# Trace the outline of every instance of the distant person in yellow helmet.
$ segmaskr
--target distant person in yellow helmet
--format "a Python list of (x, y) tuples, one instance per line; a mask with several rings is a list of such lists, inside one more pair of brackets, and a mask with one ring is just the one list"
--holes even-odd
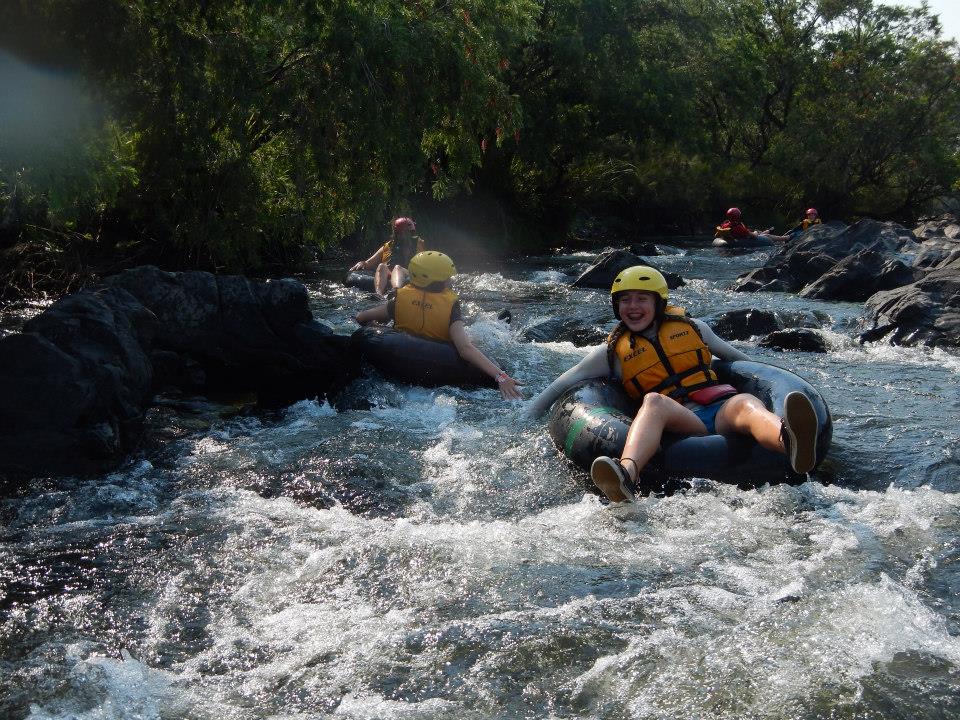
[(534, 398), (527, 412), (533, 418), (543, 414), (565, 390), (586, 379), (612, 376), (622, 381), (625, 391), (639, 403), (621, 458), (597, 457), (590, 470), (594, 484), (613, 502), (633, 501), (638, 474), (658, 450), (664, 431), (689, 435), (750, 434), (762, 447), (787, 454), (793, 471), (803, 474), (811, 470), (816, 463), (817, 416), (809, 399), (800, 391), (786, 395), (784, 420), (767, 410), (759, 398), (720, 383), (710, 367), (711, 355), (728, 360), (745, 360), (750, 358), (716, 336), (705, 322), (687, 317), (682, 309), (668, 305), (668, 286), (661, 272), (647, 266), (633, 266), (620, 273), (612, 283), (611, 300), (618, 325), (606, 340)]
[(398, 217), (391, 223), (391, 238), (366, 260), (358, 262), (351, 267), (349, 271), (374, 270), (374, 289), (377, 294), (385, 295), (389, 289), (402, 287), (409, 279), (407, 267), (412, 256), (425, 250), (425, 243), (421, 237), (414, 235), (417, 226), (410, 217)]
[(355, 319), (360, 324), (392, 321), (395, 329), (426, 339), (452, 343), (461, 357), (475, 366), (495, 380), (504, 399), (523, 399), (517, 382), (473, 345), (465, 330), (459, 298), (450, 286), (450, 280), (457, 272), (451, 257), (435, 250), (417, 253), (409, 262), (410, 283), (397, 289), (390, 294), (386, 303), (360, 312)]

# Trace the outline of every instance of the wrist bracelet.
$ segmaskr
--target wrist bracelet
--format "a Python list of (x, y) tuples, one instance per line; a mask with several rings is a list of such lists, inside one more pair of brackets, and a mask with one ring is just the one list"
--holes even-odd
[(496, 383), (500, 384), (504, 383), (509, 377), (506, 372), (501, 370), (494, 378)]

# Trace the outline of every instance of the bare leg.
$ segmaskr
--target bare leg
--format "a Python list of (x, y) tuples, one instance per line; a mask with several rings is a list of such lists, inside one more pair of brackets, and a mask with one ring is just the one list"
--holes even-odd
[(679, 403), (663, 395), (656, 393), (648, 393), (644, 398), (642, 405), (630, 427), (621, 459), (633, 461), (624, 465), (632, 480), (636, 480), (639, 472), (659, 449), (663, 432), (667, 430), (679, 433), (693, 435), (707, 435), (707, 429), (703, 422), (691, 411)]
[(384, 263), (380, 263), (377, 267), (374, 276), (374, 290), (379, 295), (386, 295), (389, 286), (390, 276), (389, 267)]
[(718, 434), (727, 435), (736, 433), (750, 435), (762, 446), (768, 449), (782, 453), (786, 452), (781, 437), (781, 418), (768, 410), (758, 398), (749, 394), (741, 393), (727, 400), (717, 414), (715, 423)]
[(393, 268), (391, 273), (390, 280), (393, 288), (398, 288), (403, 286), (409, 279), (409, 274), (406, 268), (398, 265)]

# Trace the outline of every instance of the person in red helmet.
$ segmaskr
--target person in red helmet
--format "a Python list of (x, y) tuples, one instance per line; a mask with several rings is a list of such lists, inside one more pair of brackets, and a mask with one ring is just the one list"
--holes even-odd
[[(752, 231), (742, 221), (742, 213), (738, 207), (730, 207), (726, 213), (726, 220), (715, 228), (715, 244), (732, 246), (753, 244), (757, 241), (770, 243), (775, 242), (784, 242), (790, 239), (788, 235), (776, 235), (772, 234), (773, 227), (763, 231)], [(716, 240), (722, 241), (717, 244)]]
[(796, 226), (789, 231), (788, 230), (787, 236), (791, 238), (795, 238), (814, 225), (822, 223), (816, 208), (811, 207), (806, 210), (804, 219)]
[(375, 268), (374, 287), (376, 294), (384, 296), (391, 289), (402, 287), (410, 280), (407, 267), (411, 258), (416, 254), (426, 250), (424, 240), (415, 234), (416, 226), (412, 218), (406, 217), (398, 217), (391, 222), (391, 238), (366, 260), (355, 263), (349, 271), (370, 270)]

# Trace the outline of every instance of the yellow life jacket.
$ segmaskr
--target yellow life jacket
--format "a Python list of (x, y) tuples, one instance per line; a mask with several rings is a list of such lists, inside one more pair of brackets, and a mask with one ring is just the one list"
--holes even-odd
[[(390, 240), (381, 247), (381, 262), (389, 265), (391, 256), (394, 254), (394, 241)], [(425, 244), (422, 238), (416, 237), (416, 249), (413, 254), (425, 251)], [(399, 258), (405, 262), (393, 264), (401, 264), (404, 266), (409, 262), (410, 258)]]
[(811, 221), (805, 218), (802, 220), (801, 225), (802, 230), (806, 230), (812, 225), (821, 224), (822, 220), (818, 217)]
[(608, 343), (613, 342), (613, 350), (621, 363), (621, 380), (626, 391), (633, 398), (640, 399), (648, 392), (658, 392), (683, 403), (688, 393), (717, 384), (717, 376), (710, 367), (712, 355), (695, 324), (683, 315), (680, 308), (668, 307), (658, 330), (656, 339), (651, 341), (639, 334), (628, 331), (617, 336), (616, 331), (608, 337)]
[(409, 284), (396, 290), (394, 309), (394, 328), (424, 338), (450, 342), (450, 321), (454, 305), (458, 299), (458, 295), (448, 288), (438, 292), (430, 292)]

